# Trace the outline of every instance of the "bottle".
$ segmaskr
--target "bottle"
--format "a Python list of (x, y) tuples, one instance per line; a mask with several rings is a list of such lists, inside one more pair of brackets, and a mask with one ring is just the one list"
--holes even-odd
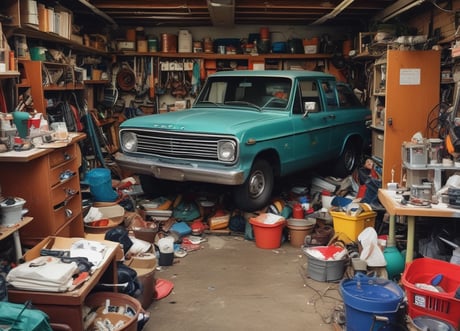
[(293, 218), (296, 219), (303, 219), (304, 217), (304, 211), (301, 204), (299, 203), (295, 203), (293, 207)]

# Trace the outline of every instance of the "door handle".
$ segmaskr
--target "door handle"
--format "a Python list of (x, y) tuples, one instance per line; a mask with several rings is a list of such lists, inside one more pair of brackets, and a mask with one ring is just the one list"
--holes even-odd
[(336, 115), (334, 114), (329, 114), (328, 117), (330, 119), (335, 119), (336, 117)]

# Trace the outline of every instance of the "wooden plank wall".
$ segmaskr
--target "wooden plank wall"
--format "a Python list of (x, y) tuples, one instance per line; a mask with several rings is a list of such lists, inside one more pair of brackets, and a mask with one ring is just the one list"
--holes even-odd
[[(433, 4), (429, 5), (429, 9), (427, 12), (415, 15), (413, 19), (407, 23), (412, 27), (417, 28), (419, 35), (427, 35), (429, 31), (429, 25), (431, 17), (431, 13), (433, 13), (433, 30), (440, 29), (441, 35), (441, 39), (445, 41), (454, 40), (454, 36), (456, 31), (455, 20), (455, 11), (460, 10), (460, 0), (452, 0), (452, 8), (451, 12), (447, 12), (442, 10), (438, 8)], [(443, 7), (446, 5), (446, 2), (441, 2), (440, 6)]]

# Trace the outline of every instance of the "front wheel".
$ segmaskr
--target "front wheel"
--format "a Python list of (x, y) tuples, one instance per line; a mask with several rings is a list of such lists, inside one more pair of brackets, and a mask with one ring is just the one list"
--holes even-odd
[(236, 205), (239, 209), (246, 211), (253, 211), (258, 210), (269, 204), (274, 186), (274, 179), (273, 170), (270, 165), (266, 160), (260, 159), (254, 162), (249, 175), (244, 184), (237, 187), (233, 190), (233, 198)]

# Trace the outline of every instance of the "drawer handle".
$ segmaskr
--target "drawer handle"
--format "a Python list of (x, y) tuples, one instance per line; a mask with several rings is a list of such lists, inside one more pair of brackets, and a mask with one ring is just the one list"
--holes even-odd
[(63, 153), (64, 157), (65, 162), (66, 161), (71, 159), (71, 155), (69, 153), (65, 152)]
[(65, 193), (67, 197), (71, 197), (75, 195), (77, 192), (77, 190), (70, 188), (64, 188)]
[(62, 181), (70, 178), (74, 176), (77, 173), (70, 171), (72, 170), (66, 170), (60, 173), (60, 180)]
[(68, 218), (72, 217), (73, 213), (74, 212), (70, 209), (65, 209), (65, 214), (67, 218)]

